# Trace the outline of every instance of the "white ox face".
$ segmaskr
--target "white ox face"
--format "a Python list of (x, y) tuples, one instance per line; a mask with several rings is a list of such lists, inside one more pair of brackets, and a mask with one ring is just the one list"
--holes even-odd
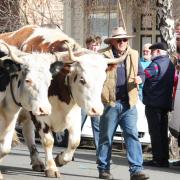
[(101, 94), (104, 82), (106, 78), (106, 73), (107, 63), (102, 55), (93, 53), (89, 53), (91, 54), (86, 54), (79, 57), (78, 56), (79, 60), (80, 61), (75, 63), (75, 68), (71, 77), (71, 89), (73, 98), (81, 108), (83, 108), (87, 113), (87, 114), (91, 116), (100, 115), (103, 113), (103, 105), (101, 101)]
[(51, 106), (48, 100), (48, 88), (50, 84), (52, 76), (50, 72), (50, 62), (49, 62), (45, 60), (49, 57), (45, 54), (31, 54), (21, 57), (22, 58), (24, 62), (21, 66), (21, 71), (19, 71), (18, 80), (17, 78), (17, 83), (14, 88), (16, 90), (15, 95), (16, 100), (27, 110), (32, 112), (35, 115), (47, 115), (51, 113)]

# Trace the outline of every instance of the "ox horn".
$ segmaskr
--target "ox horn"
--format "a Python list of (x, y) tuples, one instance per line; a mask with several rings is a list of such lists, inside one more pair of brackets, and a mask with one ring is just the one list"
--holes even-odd
[(106, 58), (107, 64), (115, 64), (122, 63), (125, 59), (125, 57), (121, 56), (123, 57), (115, 58)]
[(67, 58), (64, 59), (67, 59), (63, 61), (62, 59), (62, 61), (65, 63), (79, 62), (79, 58), (75, 56), (74, 56), (73, 52), (70, 46), (66, 41), (65, 44), (66, 44), (68, 48), (68, 53), (67, 51), (61, 52), (57, 52), (53, 54), (57, 57), (58, 60), (64, 57), (68, 57), (67, 56), (69, 53), (68, 61)]
[(74, 55), (72, 50), (70, 46), (67, 42), (64, 43), (67, 45), (70, 59), (71, 60), (77, 62), (75, 61), (79, 62), (79, 58), (75, 56)]
[(126, 59), (127, 53), (125, 53), (125, 54), (118, 58), (106, 58), (107, 64), (116, 64), (121, 63)]
[(20, 64), (24, 64), (23, 63), (22, 59), (15, 55), (17, 54), (13, 53), (9, 45), (6, 43), (2, 41), (0, 41), (0, 43), (4, 45), (4, 47), (5, 45), (9, 52), (9, 56), (13, 59), (12, 60)]

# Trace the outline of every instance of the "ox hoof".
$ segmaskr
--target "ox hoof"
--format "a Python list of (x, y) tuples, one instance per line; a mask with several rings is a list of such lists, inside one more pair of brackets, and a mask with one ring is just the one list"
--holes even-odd
[(44, 164), (35, 164), (37, 165), (33, 165), (32, 168), (33, 171), (42, 172), (44, 172), (45, 168)]
[(55, 159), (56, 166), (61, 167), (65, 164), (61, 164), (59, 161), (59, 156), (61, 155), (57, 155)]
[(51, 170), (45, 170), (45, 173), (46, 177), (57, 178), (61, 177), (60, 176), (60, 172)]

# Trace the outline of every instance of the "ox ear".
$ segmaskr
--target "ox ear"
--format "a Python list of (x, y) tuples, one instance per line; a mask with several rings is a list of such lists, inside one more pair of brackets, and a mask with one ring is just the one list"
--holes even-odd
[(56, 61), (55, 63), (51, 64), (50, 69), (51, 74), (52, 72), (52, 76), (54, 76), (58, 74), (64, 66), (64, 63), (60, 61)]
[(9, 59), (7, 59), (3, 61), (3, 66), (6, 70), (8, 73), (15, 73), (21, 70), (20, 64), (17, 63)]
[(8, 85), (10, 81), (10, 77), (8, 72), (7, 72), (5, 68), (1, 67), (0, 68), (0, 92), (3, 91), (5, 91), (7, 86)]

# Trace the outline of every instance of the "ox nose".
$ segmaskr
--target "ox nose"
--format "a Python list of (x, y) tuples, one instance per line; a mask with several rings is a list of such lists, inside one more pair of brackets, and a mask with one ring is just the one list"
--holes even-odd
[(35, 115), (40, 116), (44, 116), (52, 114), (51, 113), (51, 108), (49, 107), (38, 107), (36, 113), (35, 111)]

